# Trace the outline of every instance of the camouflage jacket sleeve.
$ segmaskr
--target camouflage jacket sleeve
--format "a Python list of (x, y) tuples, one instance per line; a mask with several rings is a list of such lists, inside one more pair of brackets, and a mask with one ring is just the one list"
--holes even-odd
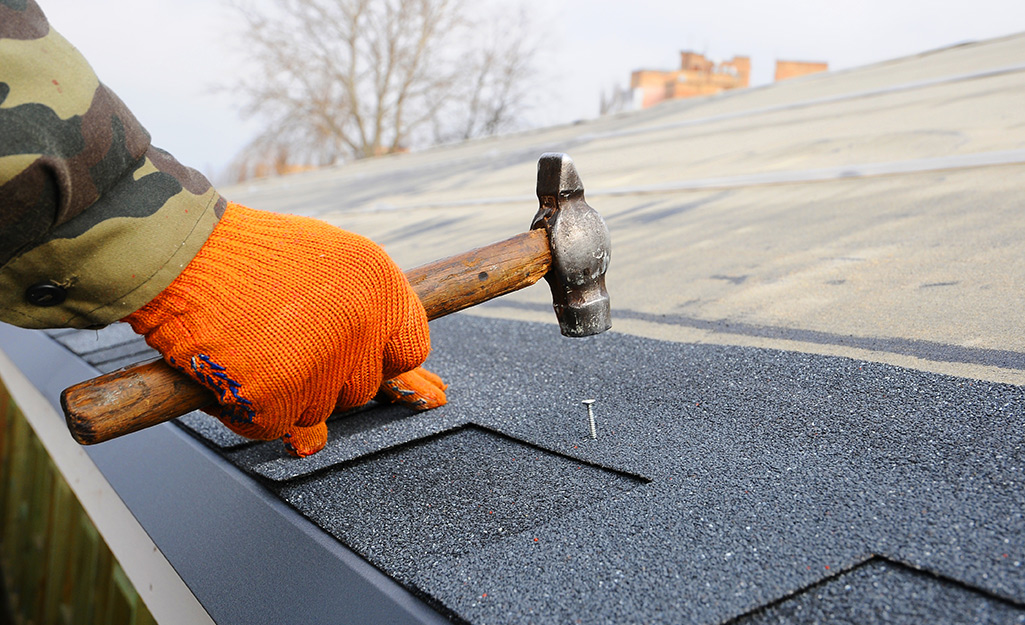
[(172, 281), (200, 249), (223, 211), (225, 202), (201, 174), (178, 163), (170, 155), (150, 145), (150, 136), (113, 92), (101, 83), (79, 52), (51, 28), (34, 0), (0, 0), (0, 320), (24, 327), (89, 327), (109, 324), (142, 307)]

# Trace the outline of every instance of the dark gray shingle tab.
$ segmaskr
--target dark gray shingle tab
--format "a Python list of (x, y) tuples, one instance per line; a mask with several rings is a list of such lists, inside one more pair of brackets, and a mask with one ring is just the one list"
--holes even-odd
[[(1016, 619), (1025, 603), (1025, 515), (1025, 391), (1019, 387), (950, 377), (842, 358), (749, 348), (670, 343), (612, 333), (583, 341), (560, 338), (553, 327), (456, 315), (434, 323), (434, 367), (450, 384), (450, 406), (417, 417), (449, 420), (457, 414), (521, 445), (652, 480), (647, 483), (543, 519), (527, 531), (510, 523), (497, 540), (479, 541), (481, 529), (464, 518), (468, 509), (491, 502), (488, 492), (474, 490), (488, 464), (465, 459), (486, 445), (446, 434), (426, 440), (458, 440), (463, 446), (446, 455), (434, 444), (416, 443), (370, 455), (276, 487), (285, 499), (382, 569), (471, 622), (674, 622), (719, 623), (795, 595), (879, 555), (998, 598)], [(383, 458), (431, 467), (417, 495), (432, 508), (410, 509), (410, 495), (365, 488), (367, 466), (380, 473)], [(561, 496), (557, 477), (518, 475), (502, 487), (523, 493), (526, 509), (544, 510)], [(589, 440), (581, 397), (597, 396), (598, 441)], [(958, 614), (977, 610), (978, 596), (953, 593), (945, 610)]]

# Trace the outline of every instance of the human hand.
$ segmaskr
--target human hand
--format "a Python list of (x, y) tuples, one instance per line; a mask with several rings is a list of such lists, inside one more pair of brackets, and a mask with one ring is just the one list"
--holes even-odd
[(445, 404), (444, 385), (438, 377), (420, 367), (430, 349), (426, 312), (402, 273), (381, 248), (369, 240), (314, 219), (257, 211), (231, 203), (203, 248), (171, 285), (145, 306), (124, 319), (173, 365), (215, 392), (220, 405), (208, 411), (241, 436), (264, 440), (281, 439), (292, 454), (302, 457), (323, 449), (327, 438), (326, 418), (335, 410), (361, 406), (378, 394), (422, 410)]

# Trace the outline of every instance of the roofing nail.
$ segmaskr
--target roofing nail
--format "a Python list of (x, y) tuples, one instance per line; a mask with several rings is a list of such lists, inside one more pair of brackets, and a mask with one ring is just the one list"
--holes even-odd
[(596, 400), (594, 399), (586, 399), (581, 401), (587, 408), (591, 439), (597, 440), (595, 420), (592, 407)]

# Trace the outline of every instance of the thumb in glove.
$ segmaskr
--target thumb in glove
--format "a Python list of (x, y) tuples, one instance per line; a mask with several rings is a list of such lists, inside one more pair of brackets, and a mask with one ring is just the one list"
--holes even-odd
[(377, 398), (405, 405), (420, 410), (426, 410), (444, 405), (447, 401), (444, 391), (447, 387), (439, 376), (421, 367), (411, 371), (401, 374), (382, 383)]

